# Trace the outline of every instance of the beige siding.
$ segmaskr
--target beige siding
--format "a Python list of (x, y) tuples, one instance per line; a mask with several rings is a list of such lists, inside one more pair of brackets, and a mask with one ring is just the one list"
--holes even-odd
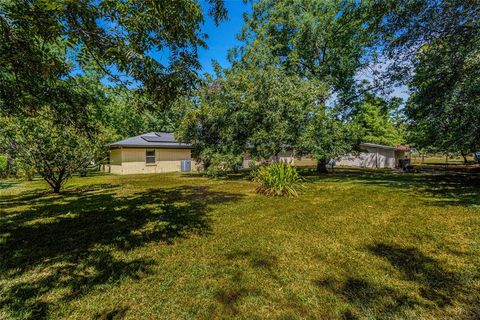
[(146, 153), (146, 149), (142, 148), (130, 148), (132, 149), (123, 148), (122, 151), (122, 163), (129, 162), (145, 162)]
[(122, 153), (121, 149), (112, 149), (110, 152), (110, 164), (115, 165), (121, 165), (122, 161)]
[(316, 166), (317, 162), (318, 161), (310, 157), (299, 157), (301, 158), (296, 158), (294, 162), (296, 166), (302, 167), (303, 166)]
[(157, 149), (156, 151), (156, 155), (157, 161), (170, 161), (187, 160), (191, 159), (191, 150), (189, 149)]
[[(171, 172), (180, 171), (181, 165), (181, 160), (191, 160), (191, 149), (166, 149), (156, 148), (156, 162), (153, 164), (146, 164), (146, 148), (124, 148), (122, 149), (112, 149), (110, 158), (115, 157), (116, 161), (115, 163), (111, 162), (110, 169), (110, 173), (121, 174), (157, 173)], [(194, 168), (193, 162), (191, 167)]]
[[(295, 163), (295, 159), (292, 150), (284, 152), (280, 152), (277, 157), (273, 156), (269, 158), (269, 161), (273, 162), (274, 161), (279, 161), (288, 163), (293, 164)], [(255, 160), (251, 158), (250, 152), (246, 152), (243, 154), (242, 167), (246, 169), (250, 167), (250, 163), (255, 163), (253, 164), (258, 165), (262, 163), (264, 161), (259, 160), (255, 161)]]

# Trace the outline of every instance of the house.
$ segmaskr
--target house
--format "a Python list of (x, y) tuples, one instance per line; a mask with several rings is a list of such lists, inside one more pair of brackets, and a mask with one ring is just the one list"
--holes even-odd
[(404, 159), (409, 157), (409, 147), (403, 146), (395, 147), (370, 143), (360, 143), (360, 152), (353, 152), (341, 157), (336, 162), (337, 166), (363, 167), (368, 168), (397, 168), (399, 165), (399, 160)]
[(181, 171), (183, 162), (184, 171), (190, 171), (192, 160), (191, 152), (193, 148), (191, 145), (182, 143), (176, 141), (172, 133), (162, 132), (152, 132), (129, 138), (110, 144), (110, 152), (109, 163), (104, 170), (116, 174), (159, 173)]

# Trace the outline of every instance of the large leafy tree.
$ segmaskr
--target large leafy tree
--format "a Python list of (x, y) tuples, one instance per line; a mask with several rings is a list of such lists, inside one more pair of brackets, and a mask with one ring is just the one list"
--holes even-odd
[(317, 173), (327, 173), (327, 163), (332, 160), (350, 151), (354, 143), (354, 137), (350, 127), (325, 111), (317, 110), (317, 112), (312, 113), (310, 118), (300, 139), (299, 146), (300, 153), (310, 156), (317, 160)]
[(476, 1), (449, 0), (443, 1), (427, 0), (392, 1), (372, 6), (372, 13), (377, 16), (384, 39), (384, 52), (389, 62), (387, 73), (390, 80), (408, 85), (411, 90), (411, 97), (406, 107), (406, 113), (410, 122), (411, 137), (418, 147), (433, 147), (439, 150), (450, 152), (465, 152), (478, 150), (480, 114), (478, 107), (480, 99), (479, 85), (480, 81), (480, 4)]
[(108, 141), (108, 135), (99, 122), (94, 124), (91, 120), (89, 130), (81, 129), (74, 125), (69, 121), (60, 121), (49, 109), (44, 109), (38, 115), (23, 117), (4, 117), (0, 118), (1, 129), (0, 134), (11, 141), (10, 146), (15, 156), (15, 160), (39, 174), (51, 187), (55, 193), (59, 193), (63, 185), (73, 174), (82, 170), (102, 157), (104, 144)]
[(372, 23), (377, 23), (368, 13), (367, 8), (362, 2), (325, 0), (317, 1), (289, 0), (266, 0), (253, 4), (253, 12), (248, 18), (239, 39), (244, 40), (244, 45), (232, 51), (231, 58), (239, 64), (254, 61), (260, 68), (266, 64), (279, 64), (289, 73), (327, 83), (331, 93), (336, 92), (338, 98), (350, 98), (355, 88), (355, 73), (367, 64), (371, 50), (368, 49), (375, 43), (377, 33), (369, 32)]
[[(199, 30), (204, 17), (201, 5), (197, 1), (189, 0), (154, 1), (122, 1), (100, 0), (65, 1), (39, 0), (32, 1), (20, 0), (8, 0), (0, 2), (0, 106), (2, 111), (8, 113), (20, 111), (25, 112), (35, 110), (45, 101), (52, 103), (57, 100), (66, 100), (70, 92), (68, 86), (63, 80), (72, 76), (72, 72), (91, 70), (110, 76), (110, 80), (135, 80), (136, 84), (159, 100), (168, 103), (179, 94), (192, 87), (196, 80), (195, 70), (199, 68), (197, 48), (205, 45), (205, 36)], [(211, 8), (210, 12), (217, 22), (226, 17), (226, 12), (221, 0), (210, 0)]]
[(122, 88), (106, 88), (107, 101), (103, 104), (97, 110), (96, 118), (101, 120), (105, 127), (109, 128), (111, 132), (111, 139), (118, 140), (152, 131), (160, 131), (173, 132), (181, 118), (184, 111), (184, 107), (179, 105), (171, 108), (165, 108), (149, 97), (136, 90), (130, 90)]
[(232, 68), (217, 74), (217, 78), (208, 80), (191, 101), (192, 106), (187, 112), (177, 133), (178, 138), (196, 145), (199, 156), (207, 166), (217, 154), (240, 156), (247, 150), (256, 159), (268, 159), (288, 149), (296, 147), (305, 127), (309, 115), (313, 112), (318, 101), (322, 100), (326, 94), (325, 86), (319, 82), (309, 81), (294, 75), (287, 75), (282, 69), (268, 64), (263, 70), (255, 67), (249, 68)]
[[(299, 130), (301, 134), (294, 137), (295, 141), (294, 146), (302, 145), (301, 150), (311, 152), (318, 161), (318, 172), (326, 171), (325, 164), (332, 157), (336, 157), (351, 144), (345, 141), (343, 123), (334, 119), (335, 115), (326, 108), (326, 101), (334, 95), (344, 110), (350, 104), (346, 103), (357, 97), (357, 89), (355, 77), (358, 71), (366, 65), (372, 51), (368, 49), (376, 43), (377, 33), (368, 32), (377, 21), (369, 15), (368, 7), (361, 2), (353, 1), (334, 1), (330, 0), (316, 1), (286, 0), (277, 1), (267, 0), (253, 4), (253, 13), (248, 16), (240, 38), (245, 44), (232, 51), (230, 57), (235, 68), (242, 68), (253, 65), (257, 70), (272, 67), (283, 70), (286, 75), (299, 78), (306, 83), (321, 83), (323, 90), (321, 94), (316, 94), (313, 101), (317, 108), (310, 110), (310, 116), (306, 118)], [(285, 92), (291, 95), (291, 90)]]
[(406, 108), (406, 112), (411, 120), (412, 138), (420, 147), (431, 146), (446, 152), (460, 152), (464, 154), (476, 150), (480, 147), (480, 35), (467, 43), (450, 43), (456, 39), (442, 39), (423, 47), (418, 54), (418, 59), (415, 64), (415, 73), (410, 84), (412, 94)]
[[(142, 92), (148, 101), (153, 101), (158, 110), (165, 111), (172, 101), (195, 85), (197, 80), (196, 71), (199, 67), (197, 49), (205, 44), (205, 35), (199, 30), (204, 19), (203, 9), (199, 2), (194, 0), (166, 1), (117, 1), (107, 0), (95, 1), (7, 0), (0, 2), (0, 113), (18, 128), (9, 132), (25, 132), (25, 135), (9, 135), (1, 138), (8, 142), (1, 147), (35, 168), (57, 191), (63, 180), (78, 168), (72, 160), (77, 159), (79, 165), (84, 166), (84, 151), (95, 150), (91, 145), (97, 145), (99, 132), (98, 123), (116, 128), (122, 116), (107, 118), (103, 116), (105, 100), (100, 80), (107, 77), (111, 83), (125, 85), (134, 84), (138, 92)], [(212, 15), (217, 23), (225, 17), (226, 13), (222, 0), (207, 1)], [(78, 135), (78, 143), (74, 143), (74, 135)]]

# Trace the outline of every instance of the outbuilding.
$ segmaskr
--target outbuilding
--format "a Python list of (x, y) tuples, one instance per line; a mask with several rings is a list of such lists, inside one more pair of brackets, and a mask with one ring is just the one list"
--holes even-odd
[(392, 169), (398, 167), (400, 159), (408, 158), (408, 147), (402, 146), (396, 147), (383, 145), (370, 143), (360, 143), (360, 152), (352, 152), (340, 158), (336, 163), (337, 166), (361, 167), (368, 168), (388, 168)]
[(164, 132), (152, 132), (115, 142), (109, 145), (110, 151), (109, 163), (106, 167), (106, 171), (116, 174), (162, 173), (169, 172), (181, 171), (183, 162), (185, 171), (189, 171), (189, 169), (193, 163), (191, 153), (193, 148), (191, 145), (178, 142), (172, 133)]

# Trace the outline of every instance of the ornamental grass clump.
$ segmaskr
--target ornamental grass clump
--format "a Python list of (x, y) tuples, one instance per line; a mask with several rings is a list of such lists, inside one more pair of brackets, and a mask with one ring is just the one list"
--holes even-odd
[(298, 191), (303, 186), (301, 185), (302, 179), (295, 167), (285, 162), (278, 162), (258, 168), (254, 181), (258, 182), (257, 192), (270, 196), (298, 196)]

